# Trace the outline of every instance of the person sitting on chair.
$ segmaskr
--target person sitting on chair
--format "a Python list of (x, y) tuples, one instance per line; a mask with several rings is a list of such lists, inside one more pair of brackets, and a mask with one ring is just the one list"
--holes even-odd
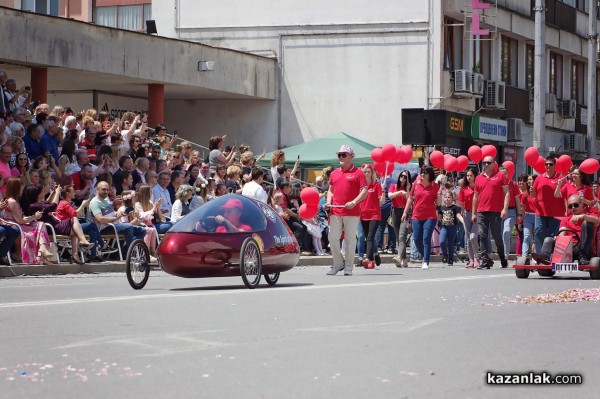
[[(593, 245), (594, 233), (600, 223), (600, 220), (595, 216), (584, 213), (582, 199), (579, 194), (573, 194), (568, 199), (568, 208), (572, 213), (571, 215), (562, 219), (559, 228), (559, 235), (563, 235), (572, 236), (574, 230), (579, 236), (579, 242), (573, 244), (573, 259), (579, 259), (579, 264), (589, 264), (589, 260), (593, 255)], [(550, 262), (555, 244), (555, 237), (546, 237), (543, 243), (542, 250), (542, 256), (545, 261)]]
[(240, 218), (242, 213), (243, 205), (242, 200), (235, 198), (230, 198), (221, 208), (223, 211), (223, 215), (217, 215), (214, 220), (221, 225), (217, 227), (215, 231), (218, 233), (229, 232), (234, 232), (251, 231), (253, 227), (240, 223)]

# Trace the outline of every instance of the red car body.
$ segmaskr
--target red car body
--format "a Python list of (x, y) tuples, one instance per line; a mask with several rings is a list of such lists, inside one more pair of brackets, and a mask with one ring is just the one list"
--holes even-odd
[[(298, 262), (300, 254), (300, 247), (288, 226), (270, 206), (246, 197), (235, 194), (229, 194), (210, 201), (181, 219), (166, 233), (157, 250), (160, 264), (165, 272), (176, 276), (190, 278), (213, 277), (240, 276), (239, 264), (241, 246), (247, 238), (254, 238), (260, 249), (262, 264), (262, 274), (278, 273), (292, 269)], [(215, 232), (220, 224), (216, 222), (215, 216), (222, 215), (224, 206), (232, 199), (243, 203), (241, 223), (250, 227), (251, 231), (237, 232)]]

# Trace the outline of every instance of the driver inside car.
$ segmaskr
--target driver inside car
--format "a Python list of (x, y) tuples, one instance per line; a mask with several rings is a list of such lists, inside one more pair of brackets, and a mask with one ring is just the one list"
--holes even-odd
[[(589, 260), (593, 255), (593, 245), (594, 233), (600, 223), (600, 220), (595, 216), (584, 212), (584, 205), (579, 194), (573, 194), (568, 199), (568, 203), (567, 207), (572, 214), (562, 219), (559, 230), (559, 235), (573, 236), (574, 235), (570, 230), (577, 232), (580, 238), (579, 242), (574, 242), (573, 249), (573, 259), (579, 259), (579, 264), (589, 264)], [(544, 261), (550, 263), (555, 244), (555, 237), (546, 237), (543, 243), (542, 250), (542, 256)]]
[(252, 230), (251, 226), (241, 223), (240, 220), (243, 209), (243, 204), (241, 200), (236, 198), (230, 198), (221, 208), (224, 214), (215, 216), (215, 221), (221, 225), (216, 228), (215, 232), (219, 233), (230, 232), (237, 232), (250, 231)]

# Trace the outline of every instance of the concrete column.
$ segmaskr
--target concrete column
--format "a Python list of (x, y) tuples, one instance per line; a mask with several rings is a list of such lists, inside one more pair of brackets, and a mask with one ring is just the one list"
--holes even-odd
[(47, 103), (47, 80), (48, 82), (47, 73), (47, 68), (31, 68), (31, 79), (32, 97), (32, 101), (38, 101), (41, 103)]
[(153, 127), (160, 123), (164, 123), (164, 84), (148, 84), (148, 105), (149, 123), (149, 127)]

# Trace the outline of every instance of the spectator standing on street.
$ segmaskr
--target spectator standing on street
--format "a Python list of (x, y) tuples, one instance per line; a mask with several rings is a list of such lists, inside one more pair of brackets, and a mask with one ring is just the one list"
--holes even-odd
[(475, 182), (475, 187), (473, 199), (472, 218), (473, 222), (477, 221), (479, 230), (480, 254), (480, 265), (477, 269), (489, 269), (493, 266), (493, 262), (489, 256), (491, 252), (490, 239), (487, 237), (491, 234), (494, 239), (503, 269), (508, 266), (508, 262), (505, 256), (504, 247), (502, 239), (502, 220), (506, 217), (510, 200), (508, 184), (506, 177), (502, 172), (494, 171), (494, 158), (490, 156), (486, 156), (483, 160), (483, 172), (476, 177)]
[[(354, 257), (356, 246), (356, 231), (360, 218), (360, 207), (356, 207), (367, 196), (367, 183), (363, 171), (353, 164), (354, 154), (352, 147), (343, 144), (337, 154), (340, 164), (340, 168), (334, 170), (330, 175), (329, 188), (324, 209), (330, 209), (329, 239), (331, 251), (333, 258), (333, 264), (327, 275), (334, 275), (344, 269), (344, 275), (352, 275)], [(341, 254), (340, 240), (343, 231), (345, 243), (345, 256)]]
[(536, 252), (540, 253), (545, 237), (554, 237), (559, 229), (560, 219), (565, 216), (565, 203), (562, 197), (555, 197), (555, 192), (561, 177), (555, 170), (556, 162), (556, 158), (551, 155), (545, 158), (545, 173), (537, 176), (532, 188), (532, 195), (536, 204), (535, 231), (534, 235), (535, 239)]
[(412, 210), (412, 222), (413, 238), (419, 252), (423, 257), (422, 269), (428, 269), (430, 260), (432, 236), (437, 220), (437, 213), (436, 208), (440, 201), (439, 195), (440, 191), (440, 186), (435, 181), (435, 177), (433, 168), (429, 166), (423, 166), (421, 170), (421, 178), (412, 187), (402, 218), (403, 222), (407, 220), (409, 212)]

